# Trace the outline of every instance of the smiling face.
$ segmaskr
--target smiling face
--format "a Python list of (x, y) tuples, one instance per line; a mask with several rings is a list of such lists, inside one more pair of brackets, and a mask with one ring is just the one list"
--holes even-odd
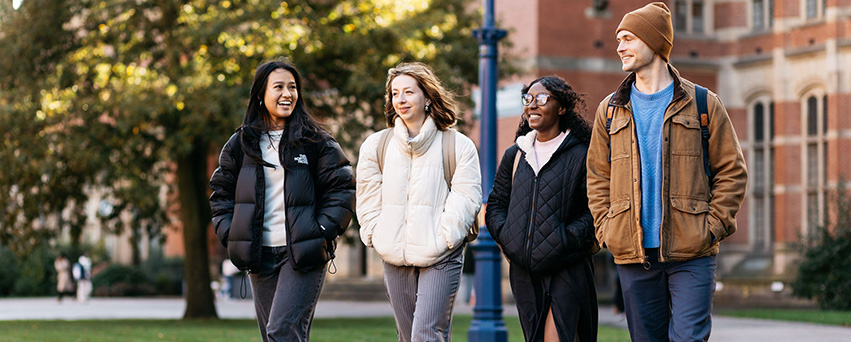
[(274, 71), (269, 75), (263, 100), (264, 104), (270, 115), (270, 117), (275, 128), (283, 128), (287, 118), (292, 114), (298, 97), (297, 85), (294, 76), (290, 71), (281, 68)]
[(621, 60), (623, 71), (630, 72), (639, 72), (647, 68), (653, 63), (656, 53), (643, 41), (628, 30), (622, 30), (617, 33), (617, 39), (618, 43), (617, 52)]
[(413, 77), (405, 75), (401, 75), (392, 79), (391, 88), (392, 105), (395, 111), (408, 127), (419, 126), (426, 120), (425, 104), (429, 104), (429, 100), (425, 98), (425, 94), (420, 88), (418, 82)]
[[(526, 106), (524, 106), (524, 114), (527, 118), (530, 128), (539, 132), (539, 141), (545, 141), (556, 136), (560, 133), (559, 128), (559, 116), (565, 113), (565, 111), (554, 97), (550, 96), (547, 100), (545, 105), (541, 106), (534, 100)], [(527, 94), (537, 97), (539, 94), (553, 95), (544, 85), (539, 82), (534, 84), (528, 89)]]

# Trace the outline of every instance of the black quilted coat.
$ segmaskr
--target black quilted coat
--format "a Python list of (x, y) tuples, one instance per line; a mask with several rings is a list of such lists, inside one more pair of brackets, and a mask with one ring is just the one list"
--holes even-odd
[[(330, 135), (324, 134), (316, 143), (305, 139), (287, 158), (280, 154), (281, 164), (286, 166), (284, 190), (286, 213), (286, 234), (288, 254), (293, 268), (302, 272), (321, 267), (334, 257), (337, 236), (342, 234), (350, 222), (353, 213), (355, 188), (351, 165), (337, 142)], [(210, 185), (213, 191), (210, 200), (215, 231), (222, 244), (227, 247), (230, 259), (239, 269), (252, 271), (258, 268), (261, 255), (265, 200), (265, 180), (262, 165), (257, 165), (252, 158), (246, 158), (239, 141), (240, 135), (238, 131), (227, 142), (219, 156), (219, 166), (212, 175)], [(259, 141), (246, 142), (259, 155)]]
[[(503, 156), (495, 177), (493, 189), (489, 196), (486, 217), (487, 228), (513, 266), (518, 266), (532, 273), (549, 273), (565, 268), (570, 263), (582, 260), (598, 250), (593, 227), (593, 218), (589, 209), (586, 188), (586, 155), (588, 146), (577, 138), (569, 134), (536, 176), (530, 165), (526, 162), (525, 154), (516, 144), (507, 149)], [(512, 181), (512, 170), (516, 153), (522, 153), (516, 170)]]

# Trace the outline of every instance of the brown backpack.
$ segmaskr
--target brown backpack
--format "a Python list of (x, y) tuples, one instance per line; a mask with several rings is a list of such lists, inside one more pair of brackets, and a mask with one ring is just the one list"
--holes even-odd
[[(443, 151), (443, 158), (444, 180), (451, 191), (451, 182), (456, 168), (455, 147), (455, 129), (450, 128), (445, 131), (441, 132)], [(379, 170), (383, 173), (384, 158), (392, 135), (392, 127), (382, 130), (377, 149), (377, 155)], [(466, 242), (472, 242), (478, 237), (479, 229), (479, 216), (477, 214), (471, 227), (467, 227)]]

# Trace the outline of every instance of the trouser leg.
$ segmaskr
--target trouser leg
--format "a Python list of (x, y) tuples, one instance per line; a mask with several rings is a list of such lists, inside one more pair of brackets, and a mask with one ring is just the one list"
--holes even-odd
[(419, 273), (419, 267), (397, 266), (383, 263), (383, 267), (385, 287), (394, 315), (397, 331), (398, 342), (411, 342), (411, 332), (417, 297), (417, 285)]
[(670, 291), (672, 316), (669, 331), (669, 337), (671, 341), (707, 341), (710, 335), (711, 327), (711, 317), (712, 299), (714, 295), (716, 263), (715, 256), (711, 256), (682, 262), (673, 263), (667, 268), (669, 291)]
[(651, 267), (648, 271), (640, 264), (617, 265), (620, 278), (628, 327), (632, 341), (667, 341), (670, 316), (670, 296), (667, 283), (667, 277), (664, 269), (665, 265), (657, 262), (658, 254), (652, 255), (652, 250), (648, 249), (648, 257), (651, 263)]
[[(275, 252), (276, 264), (273, 272), (265, 274), (251, 274), (251, 280), (258, 322), (264, 342), (299, 341), (308, 341), (315, 309), (325, 278), (325, 267), (307, 272), (301, 272), (292, 268), (287, 259), (285, 249), (277, 248)], [(264, 250), (264, 259), (268, 257)]]
[(463, 263), (461, 249), (459, 248), (435, 265), (421, 269), (418, 282), (417, 299), (412, 328), (412, 341), (416, 342), (425, 341), (429, 342), (436, 341), (450, 341), (452, 313), (459, 285)]

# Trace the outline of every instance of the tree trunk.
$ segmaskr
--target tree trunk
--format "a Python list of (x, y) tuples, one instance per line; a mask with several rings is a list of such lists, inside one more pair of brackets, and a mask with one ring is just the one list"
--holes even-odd
[(183, 319), (217, 318), (213, 292), (210, 286), (211, 280), (208, 252), (208, 239), (207, 228), (211, 218), (211, 214), (207, 199), (207, 151), (206, 144), (200, 143), (196, 139), (192, 152), (188, 155), (180, 157), (177, 161), (177, 181), (180, 204), (180, 214), (183, 224), (183, 233), (185, 252), (185, 260), (184, 264), (186, 284), (186, 309)]

